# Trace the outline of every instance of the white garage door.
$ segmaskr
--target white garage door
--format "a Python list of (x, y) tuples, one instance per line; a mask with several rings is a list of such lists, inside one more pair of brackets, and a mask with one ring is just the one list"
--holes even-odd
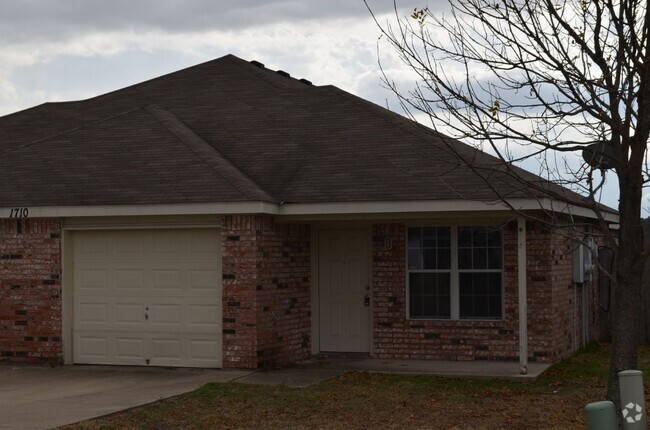
[(73, 319), (73, 359), (75, 363), (193, 367), (221, 367), (221, 316), (222, 292), (220, 233), (215, 229), (167, 229), (162, 230), (86, 231), (73, 233), (74, 300)]

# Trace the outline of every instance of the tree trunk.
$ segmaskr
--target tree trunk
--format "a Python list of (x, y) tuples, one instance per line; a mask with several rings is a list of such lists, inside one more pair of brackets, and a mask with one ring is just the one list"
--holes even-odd
[(620, 225), (618, 240), (624, 246), (618, 246), (615, 257), (614, 278), (616, 282), (612, 283), (612, 306), (611, 310), (612, 346), (611, 360), (607, 394), (607, 398), (615, 403), (620, 411), (620, 396), (618, 378), (618, 373), (623, 370), (636, 369), (638, 357), (639, 337), (639, 319), (642, 300), (642, 278), (645, 262), (642, 257), (643, 247), (643, 234), (640, 217), (642, 181), (640, 175), (631, 179), (619, 173), (620, 201), (619, 209)]
[[(650, 281), (650, 260), (646, 260), (642, 280), (642, 284), (643, 294), (642, 305), (640, 310), (639, 333), (639, 340), (640, 344), (646, 344), (650, 343), (650, 287), (649, 289)], [(648, 236), (644, 233), (646, 237)]]

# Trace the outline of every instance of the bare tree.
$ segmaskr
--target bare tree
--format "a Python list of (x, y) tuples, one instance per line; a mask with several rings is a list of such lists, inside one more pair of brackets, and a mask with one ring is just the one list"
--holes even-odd
[[(416, 75), (416, 86), (405, 93), (384, 72), (384, 81), (398, 96), (409, 112), (426, 114), (435, 128), (494, 153), (508, 166), (533, 158), (539, 159), (545, 177), (589, 197), (577, 203), (594, 211), (600, 221), (599, 226), (615, 252), (612, 289), (612, 355), (607, 397), (618, 402), (618, 371), (636, 368), (638, 353), (638, 319), (642, 293), (641, 280), (646, 256), (641, 225), (642, 191), (649, 179), (646, 149), (650, 134), (650, 17), (646, 0), (450, 0), (444, 11), (423, 7), (403, 17), (395, 4), (395, 17), (390, 22), (382, 23), (373, 15), (383, 35), (401, 59)], [(618, 180), (620, 228), (610, 230), (597, 199), (605, 178), (605, 168), (612, 168)], [(575, 162), (585, 148), (595, 161), (591, 164)], [(509, 173), (525, 183), (530, 179), (513, 169)], [(555, 198), (567, 197), (555, 188), (545, 188)]]

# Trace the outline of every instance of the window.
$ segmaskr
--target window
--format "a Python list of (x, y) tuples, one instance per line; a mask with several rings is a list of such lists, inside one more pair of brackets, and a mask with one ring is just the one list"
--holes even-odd
[(488, 227), (408, 227), (408, 270), (409, 318), (438, 319), (502, 319), (502, 290), (503, 268), (502, 233), (498, 228)]

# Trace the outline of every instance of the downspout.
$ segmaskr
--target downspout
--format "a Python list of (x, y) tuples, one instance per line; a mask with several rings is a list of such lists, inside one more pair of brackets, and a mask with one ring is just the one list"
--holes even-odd
[(518, 296), (519, 318), (519, 354), (520, 374), (527, 375), (528, 359), (527, 328), (527, 298), (526, 243), (526, 219), (522, 216), (517, 216), (518, 234)]

